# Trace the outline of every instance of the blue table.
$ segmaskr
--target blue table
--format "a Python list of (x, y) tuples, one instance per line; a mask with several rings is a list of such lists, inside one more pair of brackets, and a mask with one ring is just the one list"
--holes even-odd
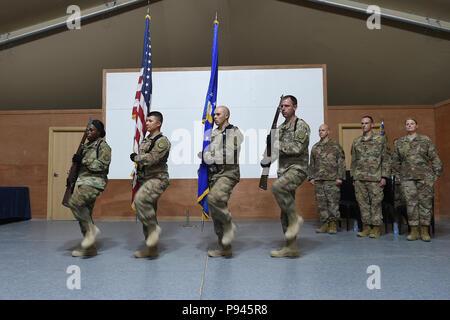
[(0, 221), (4, 220), (27, 219), (31, 219), (29, 189), (28, 187), (0, 187)]

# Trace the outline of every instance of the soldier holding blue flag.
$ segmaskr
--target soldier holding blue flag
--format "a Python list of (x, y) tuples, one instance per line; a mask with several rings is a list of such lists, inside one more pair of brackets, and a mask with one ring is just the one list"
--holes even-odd
[(234, 126), (229, 123), (230, 111), (226, 106), (217, 106), (213, 112), (214, 122), (218, 127), (211, 132), (211, 138), (208, 150), (203, 151), (203, 160), (208, 166), (208, 174), (209, 192), (207, 198), (207, 202), (214, 225), (214, 229), (218, 239), (218, 245), (217, 249), (208, 251), (209, 257), (218, 257), (223, 256), (228, 257), (232, 255), (232, 249), (231, 245), (236, 227), (232, 222), (232, 216), (228, 206), (228, 202), (232, 191), (235, 186), (240, 180), (239, 160), (240, 146), (243, 141), (243, 136), (238, 127)]

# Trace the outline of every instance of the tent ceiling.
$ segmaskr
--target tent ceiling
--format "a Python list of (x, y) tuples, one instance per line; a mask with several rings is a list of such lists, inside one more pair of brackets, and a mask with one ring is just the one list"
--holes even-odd
[[(110, 1), (100, 0), (23, 0), (18, 1), (14, 0), (4, 0), (0, 2), (0, 34), (13, 31), (49, 20), (67, 15), (66, 10), (71, 5), (78, 5), (83, 10), (103, 4)], [(361, 3), (368, 3), (382, 7), (442, 20), (450, 21), (450, 1), (446, 0), (398, 0), (394, 1), (390, 0), (352, 0)], [(147, 5), (144, 0), (143, 5)], [(156, 1), (149, 1), (151, 3)]]

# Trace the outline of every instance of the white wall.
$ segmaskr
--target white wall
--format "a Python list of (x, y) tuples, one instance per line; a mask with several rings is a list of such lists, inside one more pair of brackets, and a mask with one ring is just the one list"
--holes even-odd
[[(290, 94), (296, 96), (298, 100), (297, 116), (305, 120), (311, 128), (310, 149), (319, 139), (317, 132), (319, 127), (324, 121), (324, 103), (323, 70), (320, 66), (316, 68), (234, 70), (219, 70), (217, 105), (227, 105), (231, 112), (230, 123), (239, 127), (246, 137), (240, 154), (241, 178), (259, 178), (261, 173), (259, 162), (264, 151), (266, 136), (272, 122), (280, 96)], [(197, 154), (202, 149), (203, 129), (201, 121), (211, 71), (190, 71), (152, 71), (153, 93), (151, 111), (160, 111), (164, 117), (162, 132), (168, 137), (172, 144), (168, 165), (170, 178), (196, 178), (199, 161)], [(112, 159), (108, 178), (113, 179), (129, 179), (133, 166), (129, 158), (132, 148), (134, 132), (134, 121), (131, 116), (139, 73), (129, 72), (106, 72), (106, 139), (112, 150)], [(277, 163), (271, 167), (271, 176), (275, 176)], [(280, 113), (279, 124), (285, 120)]]

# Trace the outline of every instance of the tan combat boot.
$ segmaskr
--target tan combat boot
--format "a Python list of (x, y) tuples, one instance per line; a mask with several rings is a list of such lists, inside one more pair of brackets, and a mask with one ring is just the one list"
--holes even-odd
[(336, 234), (337, 232), (337, 228), (336, 221), (332, 221), (329, 223), (329, 227), (328, 232), (330, 234)]
[(375, 225), (371, 230), (369, 236), (371, 238), (379, 238), (381, 234), (380, 230), (380, 226)]
[(143, 249), (135, 252), (134, 255), (137, 258), (146, 258), (151, 257), (153, 258), (158, 256), (158, 253), (157, 246), (154, 246), (150, 247), (146, 247)]
[(291, 223), (287, 228), (286, 232), (285, 233), (286, 240), (295, 239), (300, 229), (303, 224), (303, 218), (297, 215), (296, 214), (297, 220), (295, 223)]
[(357, 235), (359, 237), (365, 237), (369, 236), (370, 232), (371, 234), (371, 229), (370, 225), (366, 224), (361, 232), (358, 232)]
[(146, 246), (149, 247), (154, 247), (158, 243), (159, 237), (161, 233), (162, 230), (157, 224), (156, 227), (149, 235), (146, 240)]
[(91, 222), (83, 224), (86, 230), (86, 233), (82, 242), (81, 243), (82, 249), (86, 249), (92, 246), (95, 242), (96, 237), (100, 234), (100, 230)]
[(328, 230), (329, 225), (328, 222), (325, 222), (320, 228), (316, 229), (316, 233), (326, 233)]
[(208, 252), (207, 252), (209, 257), (213, 257), (214, 258), (223, 256), (226, 257), (231, 257), (232, 255), (232, 249), (231, 245), (225, 246), (224, 246), (221, 244), (219, 244), (218, 248), (213, 250), (208, 250)]
[(83, 248), (72, 251), (72, 257), (82, 257), (86, 256), (87, 257), (96, 256), (97, 254), (97, 249), (95, 244), (90, 247), (86, 249), (83, 249)]
[(279, 250), (274, 250), (270, 252), (271, 257), (279, 258), (284, 257), (299, 257), (299, 253), (298, 251), (296, 242), (296, 238), (293, 239), (287, 240), (286, 239), (286, 243), (284, 247)]
[(431, 238), (428, 231), (429, 226), (421, 226), (420, 229), (421, 229), (420, 232), (421, 240), (425, 241), (426, 242), (430, 242), (431, 240)]
[(228, 246), (232, 243), (232, 241), (234, 238), (234, 233), (236, 229), (236, 227), (232, 222), (229, 227), (224, 231), (222, 238), (222, 242), (223, 246), (227, 247)]
[(418, 240), (420, 236), (419, 233), (419, 227), (417, 226), (411, 226), (410, 234), (407, 236), (407, 240), (411, 241)]

